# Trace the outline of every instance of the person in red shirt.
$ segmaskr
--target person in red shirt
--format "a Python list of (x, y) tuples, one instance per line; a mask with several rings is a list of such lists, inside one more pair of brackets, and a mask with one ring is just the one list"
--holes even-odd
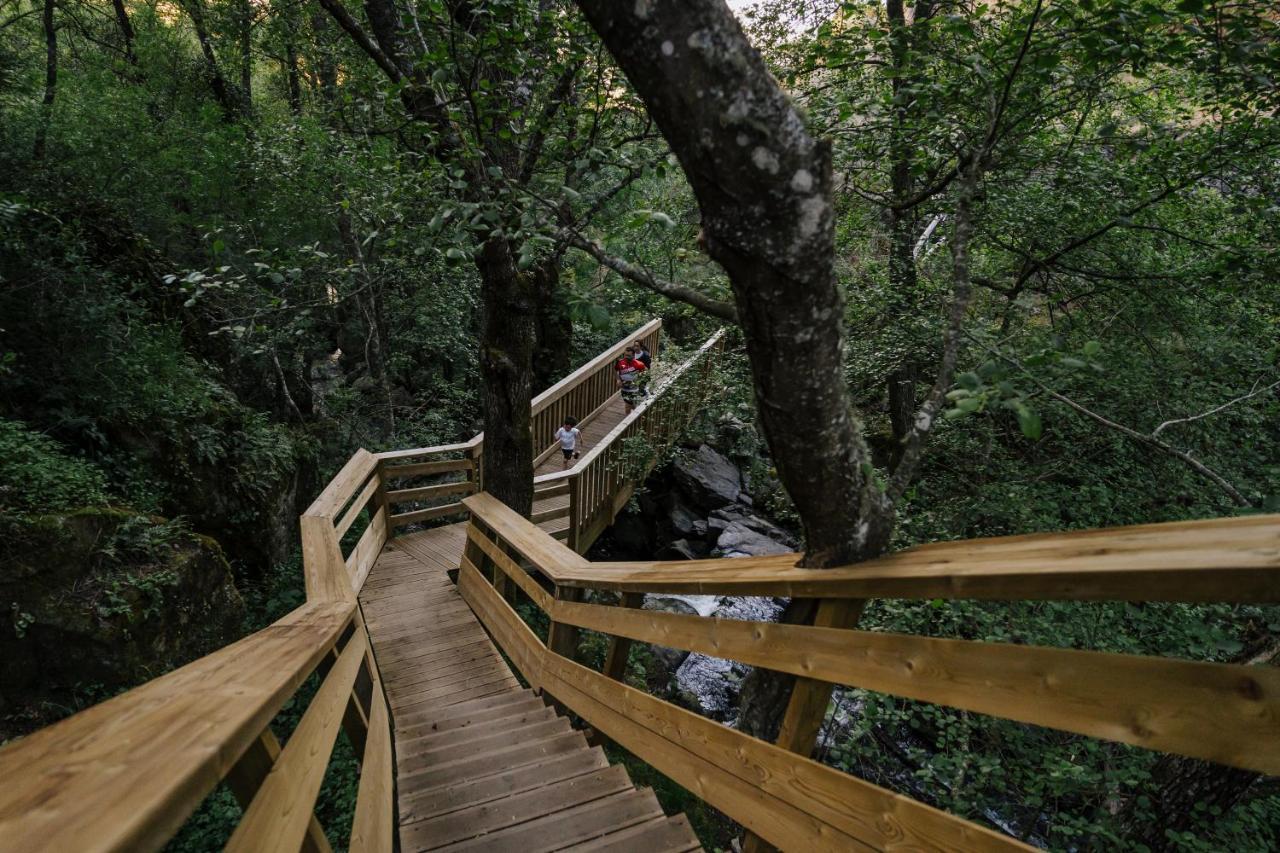
[(644, 363), (636, 358), (636, 353), (634, 347), (628, 347), (624, 352), (623, 357), (616, 362), (615, 366), (617, 381), (625, 407), (625, 412), (629, 414), (634, 410), (635, 406), (644, 396), (643, 381), (647, 368)]

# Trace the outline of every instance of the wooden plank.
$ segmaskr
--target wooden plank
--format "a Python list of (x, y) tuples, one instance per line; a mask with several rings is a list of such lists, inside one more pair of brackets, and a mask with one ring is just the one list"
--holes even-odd
[(1276, 669), (1041, 647), (978, 642), (830, 628), (717, 619), (557, 601), (550, 610), (552, 620), (654, 644), (693, 651), (828, 682), (859, 687), (1072, 732), (1195, 757), (1270, 774), (1280, 773), (1280, 743), (1275, 722), (1280, 719), (1280, 671)]
[(535, 512), (530, 516), (530, 523), (537, 524), (569, 516), (569, 507), (566, 505), (561, 507), (556, 507), (551, 509)]
[(327, 517), (332, 519), (367, 478), (376, 471), (378, 461), (372, 454), (362, 448), (354, 454), (309, 507), (303, 515)]
[[(829, 598), (958, 598), (1009, 600), (1038, 599), (1179, 601), (1280, 603), (1280, 514), (1243, 517), (940, 543), (920, 546), (860, 564), (818, 571), (795, 567), (799, 555), (689, 561), (618, 563), (567, 563), (557, 568), (557, 584), (623, 591)], [(486, 504), (480, 511), (487, 523), (491, 512)]]
[(395, 804), (393, 798), (394, 781), (390, 723), (384, 698), (375, 683), (369, 723), (369, 732), (362, 761), (349, 848), (354, 853), (391, 853), (394, 847)]
[[(248, 807), (280, 755), (281, 746), (269, 726), (246, 751), (227, 775), (225, 781), (235, 797), (242, 810)], [(313, 853), (328, 853), (331, 848), (323, 829), (313, 813), (308, 824), (301, 851)]]
[(394, 515), (391, 516), (392, 527), (395, 528), (418, 522), (430, 520), (466, 512), (466, 508), (463, 503), (453, 503), (427, 509)]
[(663, 773), (763, 838), (784, 849), (829, 850), (876, 849), (892, 846), (908, 849), (1032, 850), (1019, 842), (759, 740), (648, 695), (563, 658), (548, 655), (543, 675), (547, 689), (592, 725)]
[(459, 471), (473, 471), (475, 466), (472, 460), (464, 458), (453, 460), (442, 460), (404, 465), (388, 465), (383, 468), (384, 478), (388, 480)]
[(439, 765), (414, 774), (401, 774), (400, 789), (406, 798), (431, 789), (462, 783), (496, 773), (545, 762), (555, 757), (588, 749), (585, 738), (579, 731), (570, 731), (539, 741), (514, 744), (502, 749)]
[(328, 517), (303, 515), (300, 519), (304, 580), (308, 600), (349, 600), (355, 597), (332, 523)]
[(0, 747), (0, 779), (23, 781), (0, 785), (0, 838), (22, 851), (159, 850), (258, 737), (347, 626), (355, 605), (344, 600), (308, 603), (267, 628), (181, 668), (19, 740)]
[[(603, 674), (615, 680), (624, 680), (632, 642), (629, 638), (611, 636), (602, 670)], [(643, 605), (643, 595), (632, 593), (623, 593), (617, 606), (634, 609), (640, 609)]]
[(444, 848), (449, 851), (482, 850), (486, 853), (549, 853), (570, 845), (598, 837), (608, 832), (661, 816), (662, 811), (651, 791), (625, 791), (548, 814), (527, 822)]
[(477, 513), (492, 530), (497, 537), (511, 546), (521, 555), (554, 581), (559, 574), (570, 568), (578, 570), (589, 568), (590, 564), (574, 551), (559, 543), (548, 539), (545, 532), (534, 526), (491, 495), (482, 493), (464, 498), (463, 503), (472, 513)]
[(491, 540), (471, 526), (468, 531), (468, 541), (473, 542), (495, 563), (500, 570), (513, 580), (538, 607), (546, 612), (552, 607), (552, 596), (544, 589)]
[(680, 814), (670, 817), (658, 818), (577, 846), (565, 849), (574, 853), (628, 853), (639, 850), (649, 853), (688, 853), (702, 849), (685, 815)]
[(553, 756), (538, 764), (530, 764), (477, 778), (426, 790), (403, 798), (399, 804), (402, 826), (464, 808), (488, 803), (610, 766), (600, 748), (588, 748)]
[(380, 481), (375, 472), (365, 486), (352, 502), (341, 517), (334, 524), (336, 536), (340, 539), (352, 525), (380, 487)]
[(264, 782), (227, 844), (227, 851), (295, 851), (300, 845), (326, 770), (347, 702), (367, 647), (364, 631), (356, 631), (311, 702), (268, 777)]
[(428, 849), (481, 836), (558, 812), (568, 807), (596, 800), (609, 795), (631, 790), (632, 786), (624, 768), (615, 766), (592, 770), (586, 773), (506, 797), (498, 802), (476, 805), (430, 819), (407, 824), (402, 831), (402, 843), (408, 849)]
[(465, 452), (472, 451), (480, 445), (481, 435), (478, 435), (466, 442), (422, 448), (417, 448), (383, 452), (374, 454), (380, 461), (387, 462), (451, 452)]
[(386, 492), (389, 503), (397, 503), (431, 500), (439, 497), (456, 494), (470, 494), (476, 491), (476, 483), (472, 480), (465, 480), (457, 482), (435, 485), (418, 488), (390, 491)]
[(353, 592), (358, 594), (363, 587), (387, 540), (387, 516), (381, 512), (374, 514), (371, 522), (348, 557), (345, 564)]
[(520, 724), (505, 725), (501, 730), (491, 731), (485, 735), (465, 740), (452, 741), (447, 738), (433, 745), (420, 745), (411, 752), (402, 754), (397, 765), (401, 772), (407, 773), (507, 747), (512, 743), (541, 740), (573, 730), (567, 718), (555, 716), (551, 709), (546, 709), (552, 714), (548, 719), (537, 719)]
[(535, 489), (534, 494), (534, 498), (535, 502), (542, 500), (560, 496), (568, 495), (570, 491), (570, 486), (568, 482), (561, 482), (559, 484), (540, 489)]

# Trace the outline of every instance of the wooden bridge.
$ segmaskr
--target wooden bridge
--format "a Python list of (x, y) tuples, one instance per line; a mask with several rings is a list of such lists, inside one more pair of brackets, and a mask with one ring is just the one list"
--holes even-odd
[[(211, 790), (225, 781), (245, 809), (227, 847), (238, 851), (330, 849), (313, 809), (341, 729), (362, 761), (349, 849), (379, 851), (432, 849), (682, 851), (700, 847), (683, 816), (664, 814), (650, 791), (637, 790), (622, 767), (612, 766), (565, 712), (626, 749), (747, 828), (750, 846), (803, 850), (937, 849), (958, 850), (1027, 849), (1011, 838), (858, 779), (808, 758), (833, 685), (849, 685), (1271, 774), (1280, 773), (1280, 673), (1269, 668), (859, 631), (849, 628), (866, 598), (1233, 602), (1280, 602), (1280, 516), (1263, 516), (927, 545), (847, 568), (819, 571), (796, 568), (796, 556), (647, 563), (589, 563), (581, 555), (612, 520), (654, 458), (652, 448), (674, 440), (695, 405), (719, 335), (682, 363), (663, 366), (653, 397), (624, 417), (614, 392), (611, 364), (623, 341), (533, 401), (533, 435), (549, 447), (539, 458), (533, 518), (524, 519), (484, 493), (479, 473), (484, 437), (457, 445), (353, 456), (301, 519), (307, 603), (261, 631), (198, 661), (0, 749), (0, 851), (154, 850), (163, 846)], [(623, 684), (627, 651), (635, 641), (699, 652), (798, 676), (779, 740), (768, 744)], [(646, 592), (804, 597), (819, 600), (814, 625), (779, 625), (638, 610)], [(549, 436), (569, 413), (584, 414), (587, 451), (570, 471), (557, 471)], [(270, 722), (313, 673), (321, 682), (295, 730), (281, 746)], [(612, 637), (600, 672), (574, 660), (581, 629)], [(545, 638), (516, 613), (515, 603), (531, 604), (551, 621)], [(655, 349), (660, 328), (655, 321), (637, 332)]]

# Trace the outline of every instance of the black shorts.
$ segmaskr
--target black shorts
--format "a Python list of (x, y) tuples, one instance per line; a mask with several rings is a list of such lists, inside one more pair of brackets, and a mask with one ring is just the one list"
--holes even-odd
[(568, 460), (574, 457), (576, 451), (571, 449), (566, 449), (562, 447), (562, 452), (564, 460)]

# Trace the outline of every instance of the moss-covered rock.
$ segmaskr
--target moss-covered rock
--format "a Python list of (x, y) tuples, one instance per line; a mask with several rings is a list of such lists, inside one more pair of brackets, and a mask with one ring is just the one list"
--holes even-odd
[(0, 740), (29, 731), (101, 698), (148, 680), (234, 640), (242, 631), (245, 608), (220, 547), (213, 540), (190, 533), (181, 523), (113, 508), (93, 508), (36, 517), (0, 516), (0, 704)]

